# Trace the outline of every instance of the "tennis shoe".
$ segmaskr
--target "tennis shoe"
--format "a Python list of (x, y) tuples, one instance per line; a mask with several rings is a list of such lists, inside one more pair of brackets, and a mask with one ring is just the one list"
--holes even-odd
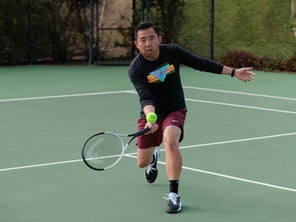
[(180, 196), (177, 194), (173, 192), (171, 192), (165, 197), (164, 197), (167, 201), (167, 203), (165, 211), (170, 214), (179, 213), (181, 211), (182, 205), (180, 200)]
[(145, 170), (146, 179), (148, 183), (152, 183), (156, 180), (158, 173), (157, 165), (158, 159), (160, 155), (159, 149), (156, 148), (154, 151), (153, 156), (154, 161), (147, 166)]

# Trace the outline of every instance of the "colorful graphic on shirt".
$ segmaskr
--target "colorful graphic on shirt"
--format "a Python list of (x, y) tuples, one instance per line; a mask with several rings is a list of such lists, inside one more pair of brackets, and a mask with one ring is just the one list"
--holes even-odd
[(152, 72), (151, 71), (147, 77), (149, 83), (165, 82), (164, 81), (166, 77), (166, 76), (174, 72), (175, 70), (175, 69), (174, 65), (167, 64), (160, 66), (158, 69)]

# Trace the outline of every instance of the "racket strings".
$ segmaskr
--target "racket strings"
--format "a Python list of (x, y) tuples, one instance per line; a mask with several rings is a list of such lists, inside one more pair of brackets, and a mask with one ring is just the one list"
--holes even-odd
[(113, 165), (119, 158), (121, 156), (123, 143), (121, 139), (117, 136), (113, 134), (105, 133), (103, 134), (99, 134), (90, 139), (85, 145), (84, 150), (84, 156), (87, 163), (88, 164), (92, 167), (96, 169), (104, 169)]

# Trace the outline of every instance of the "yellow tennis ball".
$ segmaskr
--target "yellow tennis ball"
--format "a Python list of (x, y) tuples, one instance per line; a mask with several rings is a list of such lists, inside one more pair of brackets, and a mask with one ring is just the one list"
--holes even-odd
[(153, 112), (151, 112), (147, 114), (146, 117), (147, 122), (154, 123), (157, 121), (157, 115)]

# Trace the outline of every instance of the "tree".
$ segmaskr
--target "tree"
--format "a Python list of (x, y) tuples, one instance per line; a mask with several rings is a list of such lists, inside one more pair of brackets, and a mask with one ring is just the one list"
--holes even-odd
[[(135, 19), (136, 17), (135, 25), (140, 21), (146, 18), (149, 18), (149, 21), (153, 22), (160, 29), (162, 33), (163, 41), (165, 43), (178, 42), (178, 34), (183, 23), (184, 13), (183, 14), (185, 4), (185, 0), (150, 0), (148, 6), (146, 0), (142, 0), (137, 2), (140, 4), (137, 4), (138, 9), (136, 9), (136, 14)], [(149, 7), (148, 13), (150, 13), (149, 16), (143, 16), (143, 13), (147, 12), (146, 7)]]
[(184, 15), (183, 11), (185, 3), (185, 1), (183, 0), (161, 0), (163, 1), (154, 0), (151, 5), (155, 7), (152, 13), (151, 17), (155, 19), (155, 24), (159, 26), (159, 27), (163, 33), (162, 35), (163, 37), (163, 42), (166, 43), (177, 42), (178, 40), (178, 34), (183, 22)]

